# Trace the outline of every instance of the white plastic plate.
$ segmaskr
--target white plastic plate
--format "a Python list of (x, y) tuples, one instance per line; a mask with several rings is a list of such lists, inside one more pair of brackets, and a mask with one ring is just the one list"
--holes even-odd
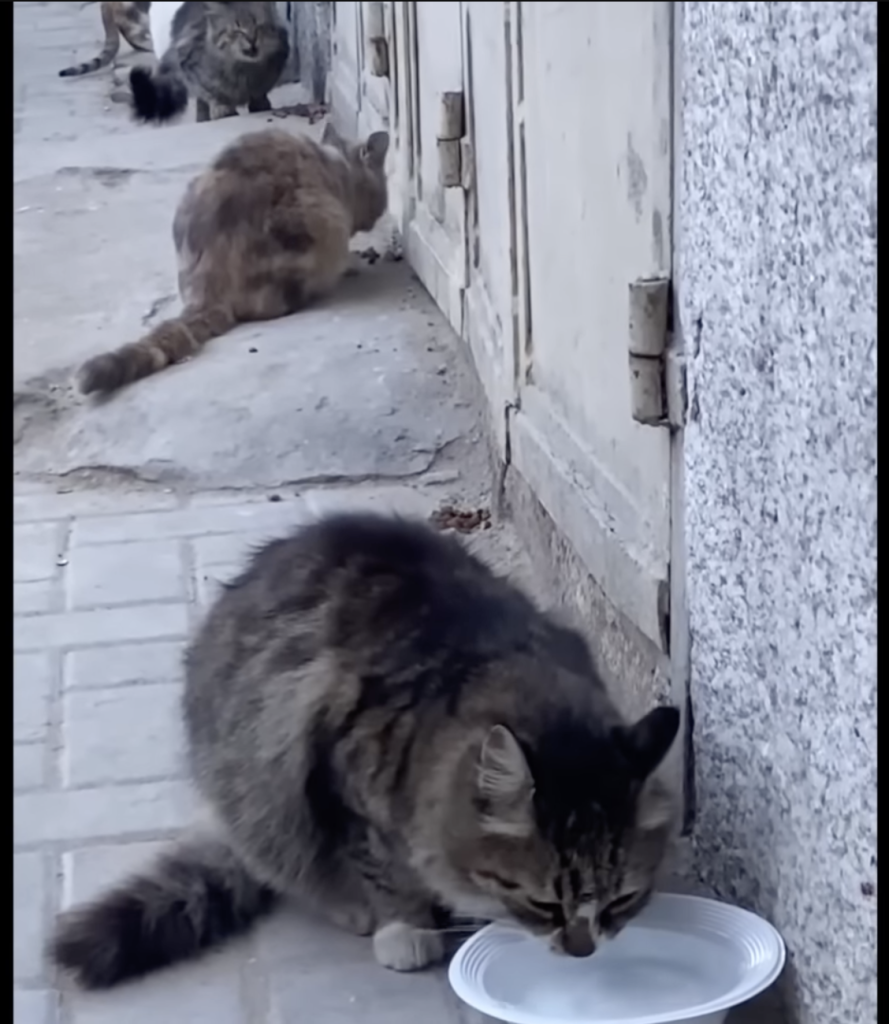
[(478, 1011), (510, 1024), (665, 1024), (702, 1018), (719, 1019), (728, 1009), (747, 1001), (778, 979), (786, 955), (782, 938), (769, 923), (742, 909), (716, 901), (684, 895), (656, 894), (647, 907), (613, 940), (602, 946), (592, 957), (580, 959), (554, 953), (545, 940), (506, 925), (490, 924), (461, 946), (450, 965), (449, 981), (457, 996)]

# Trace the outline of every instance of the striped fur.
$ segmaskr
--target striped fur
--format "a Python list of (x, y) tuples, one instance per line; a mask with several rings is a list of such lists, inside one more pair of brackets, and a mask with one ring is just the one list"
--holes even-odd
[(326, 135), (329, 145), (271, 130), (245, 135), (224, 150), (207, 170), (189, 185), (176, 213), (173, 228), (184, 313), (153, 328), (143, 339), (89, 360), (80, 371), (79, 382), (82, 393), (108, 393), (198, 353), (207, 342), (243, 322), (272, 319), (293, 313), (333, 288), (348, 266), (350, 237), (357, 231), (369, 230), (385, 211), (387, 195), (384, 165), (389, 136), (379, 132), (361, 146), (347, 147), (330, 128)]
[(105, 37), (104, 45), (99, 55), (91, 60), (63, 69), (59, 72), (60, 77), (74, 77), (91, 73), (111, 64), (119, 52), (121, 35), (136, 51), (152, 51), (152, 44), (148, 17), (150, 4), (144, 0), (136, 0), (136, 2), (109, 2), (105, 0), (101, 4), (101, 14)]
[(510, 917), (555, 940), (569, 955), (586, 956), (645, 906), (674, 821), (672, 801), (653, 774), (677, 734), (679, 715), (674, 708), (657, 708), (631, 727), (622, 720), (596, 673), (582, 638), (535, 608), (523, 594), (491, 572), (459, 543), (421, 524), (365, 514), (338, 514), (319, 520), (263, 547), (221, 595), (187, 651), (183, 710), (190, 768), (200, 794), (212, 809), (219, 835), (208, 847), (182, 848), (61, 921), (51, 947), (54, 959), (85, 986), (106, 987), (199, 952), (241, 929), (270, 906), (274, 895), (297, 896), (355, 933), (371, 934), (377, 961), (396, 970), (413, 970), (440, 959), (445, 950), (442, 928), (452, 916)]
[(130, 76), (134, 116), (139, 120), (152, 123), (166, 122), (185, 111), (190, 93), (196, 100), (197, 120), (203, 121), (237, 114), (238, 106), (247, 106), (252, 112), (271, 109), (268, 93), (279, 81), (289, 54), (289, 33), (278, 17), (276, 2), (183, 2), (171, 17), (169, 46), (164, 53), (158, 52), (159, 64), (154, 70), (136, 66)]

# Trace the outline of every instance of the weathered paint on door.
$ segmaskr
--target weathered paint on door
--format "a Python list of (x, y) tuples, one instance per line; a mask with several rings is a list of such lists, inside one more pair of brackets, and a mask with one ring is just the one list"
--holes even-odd
[(451, 0), (424, 0), (406, 4), (406, 27), (405, 53), (411, 99), (412, 131), (413, 202), (405, 232), (405, 243), (408, 254), (419, 276), (458, 333), (462, 333), (463, 292), (466, 284), (465, 193), (461, 187), (445, 188), (440, 184), (437, 140), (442, 93), (462, 91), (464, 84), (462, 37), (462, 4)]
[(632, 419), (628, 362), (628, 288), (636, 279), (671, 276), (671, 186), (670, 3), (568, 3), (547, 1), (520, 4), (523, 98), (516, 113), (521, 123), (527, 245), (526, 298), (530, 316), (521, 352), (519, 407), (511, 426), (512, 458), (558, 525), (562, 528), (612, 601), (651, 639), (666, 648), (670, 513), (670, 434), (666, 428), (641, 425)]
[(517, 334), (522, 325), (515, 299), (519, 286), (518, 271), (524, 255), (517, 232), (514, 123), (515, 49), (518, 43), (514, 30), (517, 4), (475, 0), (464, 4), (464, 48), (469, 142), (472, 163), (470, 188), (467, 195), (468, 283), (466, 293), (464, 333), (471, 347), (475, 364), (492, 408), (491, 422), (501, 453), (506, 447), (506, 411), (516, 400)]
[[(615, 606), (653, 642), (667, 648), (670, 511), (670, 431), (637, 423), (631, 415), (628, 314), (629, 285), (640, 278), (671, 276), (671, 161), (670, 2), (641, 0), (633, 4), (424, 0), (391, 4), (390, 86), (386, 101), (393, 138), (392, 206), (413, 266), (456, 330), (468, 341), (489, 402), (497, 439)], [(463, 90), (466, 114), (464, 188), (440, 185), (437, 141), (442, 93)], [(361, 35), (353, 4), (351, 39)], [(356, 58), (355, 90), (360, 93), (361, 61)]]

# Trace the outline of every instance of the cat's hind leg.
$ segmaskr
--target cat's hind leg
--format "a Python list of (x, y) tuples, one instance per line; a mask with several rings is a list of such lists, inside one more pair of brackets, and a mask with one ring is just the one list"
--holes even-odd
[(200, 98), (196, 98), (196, 122), (200, 123), (210, 121), (210, 107), (208, 102)]
[(375, 931), (376, 917), (360, 879), (355, 872), (342, 863), (332, 863), (328, 860), (322, 870), (314, 869), (302, 875), (296, 895), (299, 900), (309, 906), (340, 929), (361, 936), (369, 936)]
[(261, 96), (252, 98), (248, 103), (247, 110), (252, 113), (269, 111), (272, 110), (272, 105), (266, 93)]
[(218, 120), (234, 116), (237, 116), (238, 112), (236, 107), (218, 101), (214, 101), (208, 104), (209, 108), (209, 120)]

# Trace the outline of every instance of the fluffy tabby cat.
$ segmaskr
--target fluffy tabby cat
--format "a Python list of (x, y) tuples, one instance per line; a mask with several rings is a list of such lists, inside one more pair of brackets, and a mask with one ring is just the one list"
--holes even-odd
[(241, 2), (230, 0), (226, 2), (185, 2), (175, 11), (170, 28), (170, 44), (166, 52), (157, 54), (160, 62), (155, 70), (134, 67), (130, 76), (134, 114), (147, 122), (164, 122), (181, 113), (187, 106), (189, 94), (195, 95), (198, 122), (234, 115), (237, 107), (246, 105), (251, 112), (271, 109), (268, 93), (279, 81), (289, 54), (288, 31), (280, 21), (276, 2)]
[(245, 135), (225, 149), (207, 170), (190, 183), (174, 217), (173, 234), (179, 262), (179, 286), (184, 308), (180, 316), (160, 323), (141, 340), (87, 361), (79, 373), (82, 392), (109, 392), (195, 354), (209, 339), (222, 335), (240, 322), (272, 319), (293, 313), (334, 287), (349, 265), (349, 239), (355, 232), (369, 230), (385, 211), (387, 200), (385, 161), (389, 138), (385, 132), (372, 134), (364, 144), (349, 147), (328, 125), (322, 143), (273, 129)]
[(98, 56), (89, 61), (63, 69), (58, 73), (62, 77), (81, 76), (98, 70), (111, 64), (119, 51), (121, 35), (134, 50), (151, 52), (152, 42), (149, 23), (150, 0), (135, 0), (135, 2), (109, 2), (105, 0), (101, 4), (101, 14), (105, 35), (105, 42), (103, 48)]
[(247, 569), (223, 591), (187, 652), (184, 712), (190, 767), (198, 790), (213, 811), (215, 824), (173, 846), (145, 870), (60, 920), (51, 945), (52, 958), (87, 988), (107, 987), (192, 956), (244, 929), (284, 894), (310, 901), (338, 925), (372, 937), (377, 961), (396, 970), (415, 970), (442, 958), (444, 926), (452, 915), (517, 919), (571, 955), (586, 956), (636, 914), (646, 902), (672, 830), (674, 805), (654, 773), (674, 740), (680, 718), (675, 708), (658, 707), (632, 726), (622, 721), (593, 667), (582, 638), (536, 609), (522, 593), (487, 569), (458, 542), (422, 524), (364, 513), (339, 513), (302, 527), (258, 551)]

